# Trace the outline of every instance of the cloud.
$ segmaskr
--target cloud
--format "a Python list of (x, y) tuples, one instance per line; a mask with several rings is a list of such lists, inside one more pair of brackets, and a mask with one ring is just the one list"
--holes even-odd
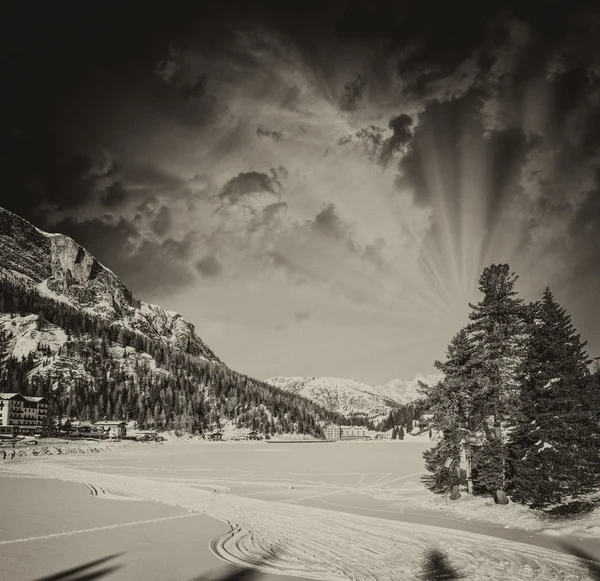
[(366, 88), (367, 84), (361, 75), (357, 73), (351, 81), (347, 82), (344, 86), (344, 92), (340, 100), (340, 109), (347, 111), (353, 111), (359, 106)]
[(156, 214), (152, 220), (150, 225), (155, 234), (160, 236), (164, 236), (169, 230), (171, 226), (172, 220), (172, 216), (171, 211), (168, 206), (162, 206)]
[(180, 53), (171, 43), (169, 46), (169, 56), (156, 64), (155, 70), (155, 74), (161, 78), (165, 83), (170, 83), (180, 69), (180, 64), (176, 61), (180, 54)]
[(223, 269), (222, 265), (216, 257), (212, 256), (206, 256), (200, 260), (196, 263), (196, 267), (200, 273), (204, 276), (209, 278), (216, 277), (220, 275)]
[(295, 313), (294, 314), (294, 319), (299, 323), (300, 323), (307, 320), (311, 318), (311, 314), (308, 312), (297, 312)]
[(267, 193), (276, 195), (281, 186), (276, 177), (263, 173), (254, 171), (243, 172), (228, 181), (219, 192), (219, 198), (233, 205), (245, 197), (257, 193)]
[(125, 200), (127, 196), (127, 192), (123, 186), (122, 182), (118, 181), (113, 183), (105, 189), (100, 198), (102, 205), (109, 207), (116, 206), (120, 204)]
[(384, 167), (388, 165), (391, 159), (393, 154), (409, 143), (412, 136), (411, 127), (413, 122), (411, 117), (406, 114), (402, 114), (390, 119), (388, 127), (393, 131), (392, 136), (382, 143), (381, 149), (379, 157), (379, 161)]
[(331, 203), (327, 203), (322, 206), (320, 211), (316, 216), (313, 223), (313, 229), (317, 232), (325, 236), (331, 236), (342, 240), (348, 232), (348, 228), (342, 221), (336, 212), (335, 204)]
[(196, 80), (190, 83), (184, 85), (181, 92), (182, 98), (186, 101), (192, 98), (198, 98), (203, 96), (206, 92), (206, 74), (202, 74), (196, 78)]
[(264, 129), (260, 127), (256, 129), (256, 134), (260, 137), (265, 137), (273, 139), (276, 143), (283, 139), (283, 134), (279, 131)]

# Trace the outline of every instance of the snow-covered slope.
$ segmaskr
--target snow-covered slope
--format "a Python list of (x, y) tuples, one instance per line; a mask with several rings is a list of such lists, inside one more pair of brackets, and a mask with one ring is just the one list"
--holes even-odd
[(362, 414), (374, 419), (386, 416), (392, 408), (415, 401), (421, 396), (417, 391), (419, 379), (427, 384), (439, 380), (439, 375), (419, 375), (412, 380), (408, 381), (397, 379), (389, 382), (383, 386), (372, 386), (349, 379), (326, 377), (275, 377), (265, 380), (270, 384), (285, 390), (312, 400), (331, 411), (345, 415)]
[(430, 385), (436, 383), (442, 378), (442, 374), (434, 374), (426, 375), (418, 374), (413, 380), (394, 379), (383, 385), (377, 386), (373, 388), (377, 393), (399, 404), (403, 405), (414, 401), (423, 396), (419, 391), (419, 381)]
[(173, 347), (215, 362), (220, 361), (206, 344), (196, 335), (194, 326), (178, 314), (138, 300), (113, 272), (101, 264), (88, 252), (69, 237), (59, 234), (51, 234), (41, 231), (25, 220), (0, 207), (0, 275), (8, 276), (53, 299), (68, 303), (74, 307), (116, 325), (139, 332), (152, 339), (163, 341)]
[(352, 380), (329, 377), (274, 377), (266, 381), (272, 385), (293, 393), (307, 398), (321, 405), (331, 411), (345, 415), (362, 414), (374, 418), (380, 416), (387, 415), (392, 407), (396, 407), (394, 402), (375, 391), (372, 386)]

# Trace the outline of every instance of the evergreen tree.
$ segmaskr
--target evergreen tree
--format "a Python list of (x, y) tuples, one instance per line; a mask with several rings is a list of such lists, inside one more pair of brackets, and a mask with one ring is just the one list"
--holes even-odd
[(399, 436), (397, 436), (399, 440), (404, 440), (405, 434), (403, 427), (404, 426), (399, 426), (398, 435)]
[(499, 482), (501, 491), (505, 486), (506, 456), (506, 430), (512, 421), (518, 402), (518, 374), (519, 359), (524, 336), (525, 316), (526, 310), (522, 300), (518, 298), (514, 286), (518, 277), (511, 272), (508, 264), (494, 264), (484, 269), (479, 281), (479, 289), (484, 295), (482, 300), (475, 305), (470, 304), (471, 310), (469, 317), (471, 321), (467, 328), (471, 340), (480, 353), (480, 361), (477, 367), (477, 376), (478, 390), (474, 395), (478, 418), (489, 416), (492, 420), (494, 430), (488, 434), (488, 439), (496, 439), (499, 445), (494, 447), (499, 453), (498, 461), (491, 467), (498, 472), (490, 478), (489, 485), (480, 481), (480, 492), (494, 493)]
[(427, 470), (433, 473), (431, 489), (437, 492), (449, 492), (452, 486), (460, 481), (460, 455), (465, 443), (484, 420), (486, 413), (485, 401), (481, 399), (480, 370), (482, 363), (481, 348), (471, 340), (464, 328), (451, 341), (447, 350), (447, 358), (445, 362), (436, 361), (434, 365), (444, 374), (444, 378), (435, 385), (420, 384), (420, 388), (425, 396), (424, 405), (432, 411), (431, 428), (442, 434), (442, 439), (431, 449), (423, 452)]
[(520, 373), (520, 421), (511, 436), (509, 464), (509, 490), (514, 500), (535, 508), (546, 508), (569, 499), (575, 499), (600, 485), (600, 471), (599, 388), (587, 369), (590, 362), (585, 351), (585, 344), (572, 326), (570, 316), (555, 300), (550, 290), (546, 289), (541, 300), (532, 306), (529, 324), (529, 336)]

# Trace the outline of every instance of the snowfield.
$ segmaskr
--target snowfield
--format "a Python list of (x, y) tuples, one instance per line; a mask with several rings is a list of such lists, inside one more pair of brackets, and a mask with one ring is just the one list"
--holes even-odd
[[(216, 555), (227, 563), (255, 567), (267, 573), (313, 579), (401, 580), (419, 578), (424, 554), (433, 547), (445, 551), (454, 567), (471, 580), (573, 580), (589, 578), (585, 568), (572, 556), (552, 549), (554, 540), (543, 535), (536, 540), (527, 540), (527, 534), (488, 525), (483, 535), (464, 518), (475, 503), (477, 516), (493, 520), (501, 514), (510, 519), (520, 512), (529, 514), (516, 524), (539, 529), (544, 525), (522, 507), (487, 505), (484, 499), (465, 499), (450, 507), (443, 507), (444, 499), (433, 499), (420, 483), (422, 444), (397, 442), (299, 444), (235, 443), (191, 443), (185, 446), (132, 447), (110, 453), (5, 464), (3, 469), (85, 484), (118, 496), (132, 496), (206, 514), (227, 523), (230, 531), (218, 534), (209, 544)], [(432, 513), (436, 506), (454, 518)]]

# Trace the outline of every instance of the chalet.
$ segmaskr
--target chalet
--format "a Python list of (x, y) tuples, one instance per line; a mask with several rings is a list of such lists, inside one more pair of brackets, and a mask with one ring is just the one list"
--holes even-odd
[(252, 431), (248, 433), (247, 438), (249, 440), (257, 440), (261, 439), (261, 437), (256, 431)]
[(104, 430), (97, 426), (88, 422), (80, 422), (76, 425), (72, 425), (70, 432), (70, 436), (74, 437), (78, 437), (85, 438), (83, 437), (94, 438), (100, 438), (104, 436)]
[(212, 441), (221, 441), (223, 436), (223, 434), (219, 432), (213, 432), (206, 437), (207, 440)]
[(99, 421), (94, 424), (96, 427), (101, 429), (106, 437), (112, 438), (116, 438), (120, 439), (126, 437), (126, 422), (114, 420), (115, 421)]

